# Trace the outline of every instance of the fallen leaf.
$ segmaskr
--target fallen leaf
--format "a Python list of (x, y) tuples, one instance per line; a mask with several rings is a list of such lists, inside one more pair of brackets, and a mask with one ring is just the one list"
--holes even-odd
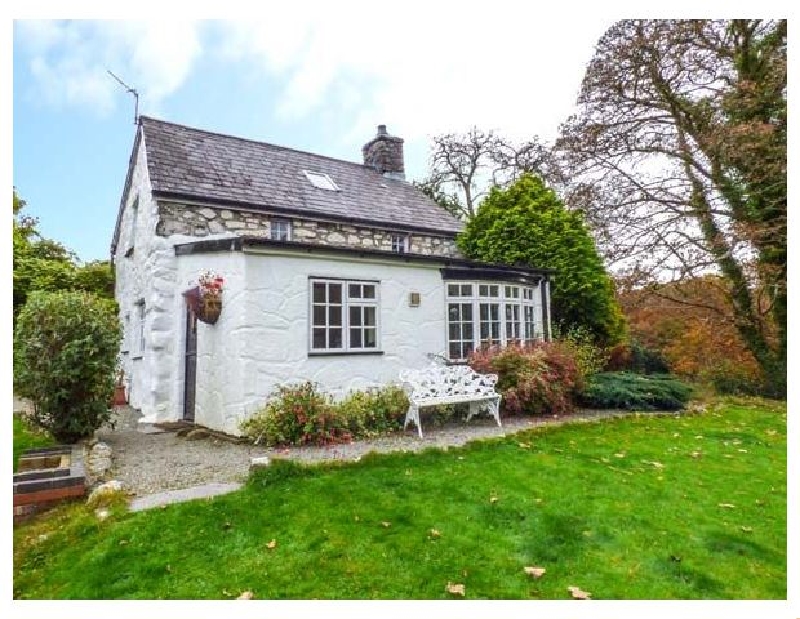
[(748, 453), (747, 449), (739, 449), (736, 451), (743, 453)]
[(718, 507), (725, 508), (735, 508), (735, 506), (734, 504), (726, 503), (722, 503), (718, 504)]
[(619, 458), (624, 458), (625, 456), (625, 454), (623, 453), (616, 453), (615, 452), (614, 457)]
[(524, 448), (529, 448), (530, 446), (529, 444), (520, 442), (519, 444), (518, 442), (519, 447)]
[(223, 589), (222, 592), (223, 595), (227, 597), (232, 597), (233, 595), (225, 589)]
[(446, 591), (452, 594), (455, 595), (465, 596), (465, 584), (455, 584), (448, 582), (446, 586)]
[(119, 541), (119, 545), (124, 545), (128, 544), (128, 540), (127, 539), (123, 539)]
[(244, 591), (239, 595), (237, 599), (240, 600), (249, 600), (253, 599), (253, 593), (250, 591)]
[(437, 537), (437, 538), (441, 536), (441, 532), (436, 529), (431, 529), (429, 532), (430, 536), (433, 537)]
[(591, 599), (591, 593), (583, 591), (579, 587), (570, 586), (568, 589), (574, 599)]
[(728, 454), (724, 454), (723, 458), (724, 457), (729, 459), (733, 458), (733, 455)]
[(266, 545), (268, 549), (272, 549), (276, 548), (277, 543), (275, 539), (273, 539), (268, 543)]
[(746, 533), (749, 533), (753, 531), (752, 527), (746, 526), (741, 526), (741, 530)]
[(360, 518), (357, 514), (355, 517), (355, 521), (357, 522), (360, 521)]
[(499, 500), (498, 497), (493, 497), (495, 496), (489, 498), (490, 502), (490, 503), (494, 504), (495, 503)]
[(381, 523), (383, 527), (387, 528), (391, 526), (391, 522), (386, 521), (382, 521)]
[(539, 578), (545, 574), (546, 570), (545, 568), (529, 566), (525, 566), (524, 569), (525, 574), (532, 576), (534, 578)]
[(602, 457), (601, 458), (601, 462), (604, 463), (610, 463), (610, 460), (608, 458)]
[(651, 463), (656, 469), (660, 469), (664, 468), (664, 465), (662, 463), (654, 461), (651, 462)]
[(694, 458), (700, 458), (702, 455), (702, 453), (698, 451), (694, 451), (691, 453), (691, 457)]

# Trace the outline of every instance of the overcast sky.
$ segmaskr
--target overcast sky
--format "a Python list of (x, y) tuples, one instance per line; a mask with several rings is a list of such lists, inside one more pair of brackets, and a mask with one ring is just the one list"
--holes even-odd
[(413, 180), (426, 174), (430, 136), (477, 126), (515, 138), (554, 137), (561, 122), (570, 114), (593, 46), (613, 20), (597, 18), (574, 20), (545, 19), (509, 4), (492, 3), (492, 10), (454, 12), (432, 6), (423, 12), (378, 12), (374, 10), (346, 11), (337, 2), (314, 6), (292, 1), (271, 18), (242, 21), (15, 21), (13, 33), (13, 182), (33, 215), (40, 217), (42, 233), (74, 249), (83, 260), (107, 258), (134, 133), (132, 98), (105, 72), (108, 68), (140, 92), (140, 112), (168, 120), (359, 162), (361, 145), (373, 136), (377, 124), (387, 124), (390, 132), (405, 139), (407, 176)]

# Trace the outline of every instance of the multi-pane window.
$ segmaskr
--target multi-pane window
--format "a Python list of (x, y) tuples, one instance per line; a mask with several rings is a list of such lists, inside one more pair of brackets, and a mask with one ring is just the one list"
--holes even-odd
[(404, 254), (408, 252), (408, 235), (392, 234), (391, 238), (392, 248), (392, 252)]
[(285, 220), (274, 219), (270, 221), (270, 240), (287, 241), (291, 241), (291, 221)]
[(474, 348), (496, 345), (531, 343), (537, 338), (536, 326), (538, 306), (534, 305), (535, 289), (530, 287), (476, 282), (464, 283), (448, 282), (446, 286), (447, 302), (447, 326), (448, 356), (450, 360), (465, 360)]
[(366, 351), (378, 349), (378, 322), (379, 304), (377, 283), (334, 280), (311, 280), (311, 351)]

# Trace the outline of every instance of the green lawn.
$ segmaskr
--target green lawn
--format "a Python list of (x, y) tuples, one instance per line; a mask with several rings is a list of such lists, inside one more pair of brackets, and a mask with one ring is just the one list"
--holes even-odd
[(23, 422), (19, 415), (13, 415), (13, 471), (17, 472), (18, 460), (21, 453), (28, 449), (53, 445), (55, 441), (49, 436), (41, 432), (35, 431)]
[[(295, 466), (275, 466), (238, 493), (131, 515), (121, 510), (100, 523), (82, 506), (72, 506), (14, 531), (14, 594), (16, 598), (226, 598), (251, 590), (256, 599), (417, 598), (433, 599), (455, 597), (445, 591), (448, 582), (465, 586), (465, 598), (569, 599), (568, 587), (576, 585), (596, 599), (786, 599), (786, 404), (761, 400), (728, 399), (699, 414), (639, 417), (540, 429), (511, 437), (444, 451), (366, 457), (358, 464), (305, 470)], [(523, 573), (524, 566), (544, 567), (546, 574), (538, 580)]]

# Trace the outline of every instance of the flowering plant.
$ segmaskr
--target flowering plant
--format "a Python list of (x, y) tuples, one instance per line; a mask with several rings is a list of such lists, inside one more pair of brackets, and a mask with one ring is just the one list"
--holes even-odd
[(221, 294), (224, 281), (222, 277), (210, 270), (203, 270), (198, 279), (199, 288), (202, 296), (210, 295), (217, 296)]

